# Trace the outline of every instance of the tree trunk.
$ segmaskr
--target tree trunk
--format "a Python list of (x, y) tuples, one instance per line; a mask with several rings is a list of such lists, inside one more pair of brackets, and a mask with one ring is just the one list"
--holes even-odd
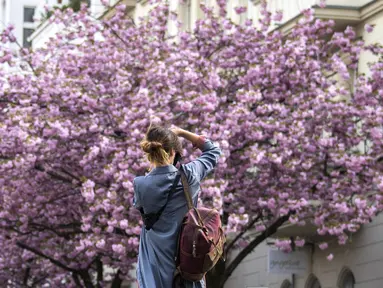
[(94, 288), (94, 286), (92, 282), (91, 278), (88, 272), (89, 271), (83, 270), (79, 272), (79, 274), (84, 283), (85, 287), (88, 288)]
[(279, 218), (268, 227), (265, 231), (255, 238), (244, 248), (240, 252), (229, 264), (223, 261), (219, 261), (216, 265), (207, 275), (207, 288), (223, 288), (225, 283), (229, 278), (241, 262), (261, 243), (267, 238), (274, 234), (280, 226), (282, 226), (289, 218), (292, 213), (288, 214)]
[(112, 288), (120, 288), (122, 283), (122, 279), (120, 277), (120, 270), (118, 270), (112, 282), (111, 287)]
[(219, 284), (223, 282), (223, 277), (225, 269), (226, 263), (225, 261), (221, 260), (219, 260), (213, 269), (209, 271), (206, 275), (206, 287), (209, 288), (222, 288), (224, 287)]
[(101, 283), (103, 280), (103, 264), (99, 258), (98, 258), (96, 262), (97, 268), (97, 288), (101, 288)]
[(82, 287), (79, 277), (77, 273), (73, 273), (72, 276), (72, 277), (74, 281), (77, 286), (78, 287)]

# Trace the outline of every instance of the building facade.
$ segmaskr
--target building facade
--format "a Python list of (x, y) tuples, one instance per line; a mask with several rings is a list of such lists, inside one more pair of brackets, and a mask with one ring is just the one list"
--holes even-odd
[(36, 8), (41, 0), (0, 0), (0, 21), (4, 29), (4, 25), (13, 24), (15, 28), (14, 32), (18, 43), (24, 47), (31, 47), (31, 42), (27, 40), (33, 33), (36, 27), (34, 16), (35, 14)]
[[(272, 247), (272, 239), (268, 239), (256, 248), (254, 253), (250, 254), (239, 266), (231, 277), (226, 283), (225, 288), (254, 288), (258, 287), (277, 288), (383, 288), (383, 275), (382, 271), (383, 263), (383, 216), (381, 215), (374, 219), (371, 223), (365, 226), (351, 237), (352, 242), (344, 246), (339, 246), (336, 241), (329, 245), (327, 249), (322, 251), (315, 245), (310, 245), (304, 249), (308, 256), (309, 262), (306, 272), (298, 275), (290, 274), (273, 274), (268, 272), (269, 262), (269, 251)], [(333, 261), (328, 261), (326, 257), (331, 252), (334, 256)], [(289, 233), (287, 228), (284, 233)]]

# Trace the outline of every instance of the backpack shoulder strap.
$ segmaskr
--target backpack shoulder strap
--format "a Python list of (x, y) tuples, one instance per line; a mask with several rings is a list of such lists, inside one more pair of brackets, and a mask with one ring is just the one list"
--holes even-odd
[(160, 216), (165, 209), (167, 205), (175, 191), (179, 182), (181, 176), (179, 172), (178, 172), (176, 176), (170, 191), (168, 194), (168, 196), (166, 202), (162, 208), (157, 212), (158, 217)]
[(178, 184), (180, 179), (180, 173), (177, 173), (177, 174), (167, 198), (166, 202), (161, 208), (158, 212), (154, 213), (145, 214), (143, 207), (142, 206), (139, 210), (144, 222), (146, 230), (150, 230), (154, 224), (158, 221), (161, 215), (165, 209), (169, 201), (176, 190)]
[(187, 201), (188, 208), (189, 210), (194, 209), (194, 210), (197, 215), (197, 219), (200, 225), (203, 226), (204, 226), (203, 221), (199, 212), (197, 208), (195, 207), (194, 207), (191, 195), (190, 187), (187, 180), (185, 173), (183, 170), (183, 169), (182, 165), (179, 170), (181, 175), (181, 179), (183, 187), (185, 197)]
[(191, 195), (190, 187), (187, 180), (185, 173), (183, 169), (183, 166), (181, 166), (179, 170), (180, 171), (181, 179), (185, 196), (185, 197), (187, 201), (188, 208), (189, 210), (194, 208), (192, 207), (194, 207)]

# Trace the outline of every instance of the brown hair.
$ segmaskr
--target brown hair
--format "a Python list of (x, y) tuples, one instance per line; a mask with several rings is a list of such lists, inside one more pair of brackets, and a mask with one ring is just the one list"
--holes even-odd
[(161, 165), (165, 165), (169, 163), (169, 159), (171, 150), (180, 153), (182, 149), (181, 143), (178, 137), (174, 132), (169, 129), (163, 127), (151, 125), (147, 131), (145, 139), (141, 142), (141, 146), (142, 150), (146, 153), (149, 161)]

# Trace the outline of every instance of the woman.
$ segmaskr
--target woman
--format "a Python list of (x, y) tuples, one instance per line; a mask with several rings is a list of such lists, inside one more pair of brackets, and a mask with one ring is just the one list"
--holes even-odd
[[(172, 130), (161, 127), (150, 127), (141, 145), (151, 164), (154, 168), (146, 176), (136, 177), (134, 181), (134, 206), (138, 209), (143, 208), (145, 214), (158, 212), (166, 202), (168, 194), (175, 181), (178, 170), (173, 164), (176, 153), (182, 152), (179, 136), (192, 142), (194, 146), (202, 150), (202, 155), (197, 159), (182, 166), (189, 184), (194, 204), (196, 206), (200, 189), (200, 183), (216, 165), (221, 152), (219, 148), (210, 141), (201, 136), (178, 128)], [(171, 288), (175, 269), (175, 260), (178, 234), (181, 223), (187, 211), (187, 205), (181, 182), (178, 182), (175, 190), (165, 209), (158, 220), (150, 230), (142, 229), (140, 240), (139, 253), (137, 267), (137, 280), (140, 288)], [(196, 282), (189, 282), (185, 283), (186, 288), (201, 288), (205, 287), (204, 281)]]

